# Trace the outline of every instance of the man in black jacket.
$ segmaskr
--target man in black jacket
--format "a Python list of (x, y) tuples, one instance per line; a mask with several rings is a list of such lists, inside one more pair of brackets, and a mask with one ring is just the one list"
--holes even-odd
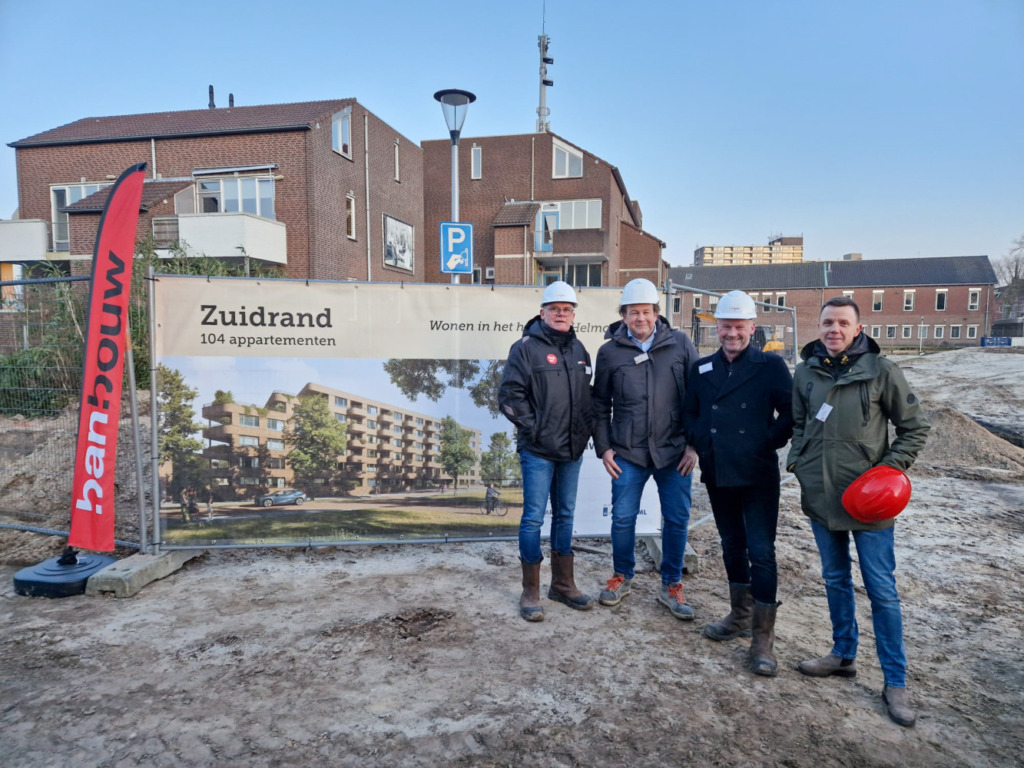
[(652, 282), (641, 278), (629, 282), (624, 288), (619, 311), (622, 319), (609, 326), (604, 343), (598, 353), (593, 396), (595, 408), (595, 448), (612, 480), (612, 537), (614, 573), (598, 599), (604, 605), (616, 605), (630, 593), (635, 564), (635, 530), (644, 486), (653, 475), (657, 485), (661, 508), (663, 557), (660, 568), (663, 586), (657, 598), (679, 619), (693, 620), (693, 609), (685, 601), (681, 580), (687, 536), (692, 480), (683, 464), (685, 441), (681, 416), (689, 368), (697, 357), (696, 349), (684, 332), (672, 330), (658, 312), (659, 293)]
[(729, 585), (732, 610), (726, 617), (703, 628), (705, 636), (719, 641), (754, 634), (749, 654), (753, 673), (770, 677), (777, 674), (777, 662), (773, 654), (777, 583), (775, 544), (780, 492), (780, 475), (776, 451), (787, 443), (793, 431), (792, 404), (792, 378), (782, 357), (764, 353), (751, 343), (757, 315), (755, 302), (743, 291), (731, 291), (721, 298), (715, 312), (717, 334), (721, 347), (715, 354), (699, 359), (691, 371), (683, 415), (689, 441), (699, 456), (702, 480), (706, 487), (720, 536)]
[(540, 313), (526, 324), (522, 338), (511, 347), (498, 392), (499, 408), (516, 427), (517, 445), (522, 471), (524, 503), (519, 532), (519, 544), (523, 575), (523, 591), (520, 601), (520, 615), (527, 621), (543, 621), (545, 609), (540, 605), (541, 530), (549, 497), (552, 517), (550, 531), (552, 581), (547, 597), (581, 611), (593, 608), (594, 601), (577, 588), (574, 579), (574, 558), (571, 545), (576, 494), (582, 455), (591, 437), (593, 420), (590, 397), (591, 359), (572, 329), (577, 301), (573, 288), (560, 280), (545, 288)]

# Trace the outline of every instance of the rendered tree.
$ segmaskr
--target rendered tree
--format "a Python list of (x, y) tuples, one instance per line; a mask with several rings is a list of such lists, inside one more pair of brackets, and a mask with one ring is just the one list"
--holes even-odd
[(497, 404), (497, 392), (504, 366), (504, 360), (447, 360), (425, 359), (390, 359), (383, 364), (393, 383), (408, 397), (415, 402), (421, 395), (436, 402), (443, 396), (448, 388), (463, 389), (469, 393), (475, 405), (487, 409), (495, 417), (501, 416)]
[(1024, 235), (1014, 240), (1010, 249), (1006, 255), (993, 261), (992, 265), (1001, 287), (1000, 301), (1003, 317), (1014, 318), (1024, 312)]
[(193, 435), (202, 429), (202, 424), (195, 421), (195, 413), (192, 404), (199, 392), (186, 384), (181, 373), (161, 364), (158, 368), (158, 408), (160, 416), (158, 431), (158, 446), (160, 461), (171, 461), (173, 476), (169, 490), (174, 496), (184, 487), (201, 484), (203, 478), (201, 450), (202, 442)]
[(506, 432), (498, 432), (491, 435), (489, 449), (481, 455), (481, 479), (486, 483), (506, 484), (510, 478), (514, 476), (515, 469), (518, 465), (514, 449), (511, 441)]
[(463, 428), (450, 416), (446, 416), (441, 423), (439, 460), (445, 472), (453, 478), (453, 491), (458, 485), (458, 477), (466, 473), (473, 466), (475, 455), (470, 445), (471, 432)]
[(326, 396), (312, 395), (298, 399), (284, 437), (291, 448), (286, 460), (295, 473), (295, 486), (313, 495), (324, 486), (335, 485), (339, 479), (338, 464), (347, 447), (347, 426), (339, 422), (330, 411)]

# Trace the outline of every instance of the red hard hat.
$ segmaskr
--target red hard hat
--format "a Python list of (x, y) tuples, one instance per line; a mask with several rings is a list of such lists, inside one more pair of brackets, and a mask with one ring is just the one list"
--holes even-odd
[(842, 496), (842, 505), (852, 517), (863, 523), (873, 523), (893, 518), (903, 511), (911, 497), (911, 483), (906, 474), (898, 469), (884, 465), (879, 465), (870, 469), (851, 483)]

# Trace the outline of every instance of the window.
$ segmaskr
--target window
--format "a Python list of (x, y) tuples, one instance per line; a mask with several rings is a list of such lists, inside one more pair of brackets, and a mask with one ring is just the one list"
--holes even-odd
[(968, 311), (977, 311), (980, 307), (980, 298), (981, 290), (973, 288), (969, 290), (968, 297)]
[(915, 290), (905, 290), (904, 294), (903, 311), (907, 312), (914, 311), (915, 303)]
[(259, 441), (257, 437), (251, 436), (246, 436), (242, 435), (244, 436), (239, 436), (238, 441), (238, 446), (259, 447)]
[(270, 438), (266, 440), (266, 447), (271, 450), (276, 450), (281, 451), (285, 450), (285, 442), (280, 439), (276, 439)]
[(402, 441), (398, 438), (392, 438), (392, 445), (396, 447), (401, 447), (402, 443)]
[(335, 416), (336, 420), (340, 423), (346, 423), (347, 421), (347, 416), (344, 414), (335, 414)]
[(951, 325), (950, 328), (950, 339), (961, 339), (961, 326), (957, 325)]
[[(545, 203), (538, 214), (538, 217), (542, 217), (546, 214), (556, 213), (557, 217), (552, 228), (564, 230), (573, 229), (600, 229), (602, 224), (602, 202), (599, 198), (588, 200), (569, 200)], [(538, 227), (543, 222), (538, 218)]]
[(285, 422), (281, 420), (273, 419), (267, 419), (266, 424), (266, 429), (273, 431), (283, 431), (285, 426)]
[[(415, 423), (420, 426), (421, 426), (425, 423), (424, 422), (423, 418), (416, 417), (418, 418), (415, 419)], [(419, 433), (417, 434), (421, 434), (423, 433)]]
[(378, 422), (375, 420), (368, 420), (367, 423), (367, 427), (370, 429), (377, 429), (378, 427)]
[[(349, 239), (355, 240), (357, 236), (356, 223), (356, 202), (354, 194), (351, 193), (346, 195), (345, 207), (346, 229), (346, 234)], [(335, 398), (339, 400), (344, 398)]]
[(482, 148), (476, 145), (474, 145), (471, 150), (471, 179), (476, 180), (482, 178)]
[(908, 339), (912, 338), (912, 326), (907, 325), (903, 325), (901, 333), (903, 339)]
[(239, 484), (243, 486), (255, 486), (259, 484), (259, 478), (255, 477), (240, 477), (239, 480)]
[(393, 432), (400, 435), (402, 432), (402, 428), (403, 427), (395, 425), (397, 426), (393, 426)]
[(854, 299), (854, 291), (850, 290), (852, 291), (843, 291), (842, 293), (843, 297), (848, 298), (852, 300)]
[(365, 437), (365, 442), (369, 444), (375, 444), (379, 441), (376, 435), (369, 435)]
[(928, 337), (929, 326), (921, 323), (918, 327), (918, 339), (927, 339)]
[(934, 339), (943, 339), (944, 337), (945, 326), (937, 325), (934, 329)]
[(203, 213), (220, 213), (244, 212), (270, 219), (275, 219), (275, 182), (273, 176), (254, 176), (250, 175), (221, 178), (204, 178), (198, 181), (199, 211)]
[(258, 417), (254, 416), (247, 415), (241, 414), (238, 421), (239, 425), (249, 427), (259, 427), (259, 421)]
[(681, 314), (681, 296), (677, 296), (673, 297), (673, 308), (672, 310), (673, 314)]
[(239, 466), (242, 468), (258, 468), (260, 465), (258, 457), (254, 456), (244, 456), (240, 458)]
[(285, 459), (281, 457), (272, 457), (266, 462), (266, 466), (271, 469), (286, 469)]
[(424, 436), (424, 432), (421, 430), (415, 430), (415, 433), (417, 437), (422, 437)]
[(375, 406), (368, 406), (367, 409), (367, 413), (370, 415), (377, 415), (378, 413), (378, 408)]
[(886, 328), (886, 338), (891, 339), (896, 339), (896, 325), (887, 325)]
[(53, 250), (57, 252), (69, 252), (68, 213), (59, 211), (59, 209), (73, 204), (110, 185), (109, 183), (66, 185), (51, 187), (51, 212)]
[(370, 458), (377, 458), (378, 454), (378, 451), (374, 449), (368, 449), (367, 452), (367, 457)]
[(583, 158), (582, 152), (559, 141), (553, 139), (553, 178), (582, 178)]
[(693, 295), (693, 308), (699, 310), (701, 309), (702, 305), (702, 295)]
[(967, 325), (967, 339), (974, 339), (978, 338), (978, 325)]
[(785, 311), (786, 297), (786, 293), (777, 293), (776, 296), (777, 311)]
[(332, 149), (336, 152), (349, 159), (352, 159), (351, 148), (351, 108), (349, 107), (339, 112), (332, 116)]
[(335, 396), (334, 399), (334, 405), (337, 407), (348, 407), (348, 402), (346, 398)]
[(881, 338), (881, 326), (877, 325), (872, 325), (870, 333), (871, 338), (876, 339)]
[(482, 284), (483, 276), (482, 268), (478, 266), (474, 266), (472, 272), (472, 284)]
[(948, 293), (947, 289), (939, 289), (936, 291), (935, 302), (935, 311), (945, 311), (947, 308), (947, 303)]
[(394, 143), (394, 179), (396, 182), (400, 182), (400, 154), (399, 141), (397, 138)]
[(872, 291), (872, 312), (881, 312), (883, 308), (883, 301), (884, 291)]
[(566, 276), (566, 281), (571, 285), (579, 287), (600, 287), (602, 284), (602, 265), (599, 261), (598, 263), (582, 264), (570, 264), (567, 269)]

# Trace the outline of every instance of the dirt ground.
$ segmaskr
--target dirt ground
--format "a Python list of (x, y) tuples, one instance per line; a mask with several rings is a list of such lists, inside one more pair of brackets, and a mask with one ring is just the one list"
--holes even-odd
[[(548, 602), (545, 622), (531, 625), (518, 619), (519, 566), (514, 542), (209, 552), (131, 598), (25, 598), (14, 595), (12, 578), (18, 568), (56, 554), (63, 542), (55, 537), (0, 530), (0, 765), (7, 767), (74, 766), (523, 766), (543, 768), (664, 765), (729, 766), (1017, 766), (1024, 751), (1024, 674), (1021, 670), (1024, 542), (1024, 452), (972, 421), (1001, 419), (1010, 430), (1024, 428), (1024, 355), (975, 349), (900, 361), (933, 418), (933, 436), (912, 473), (915, 497), (897, 525), (898, 582), (903, 602), (912, 699), (920, 714), (916, 728), (906, 730), (888, 721), (879, 694), (882, 686), (866, 597), (858, 585), (861, 650), (857, 679), (811, 680), (796, 673), (795, 664), (830, 649), (830, 628), (816, 549), (793, 482), (784, 484), (778, 547), (781, 601), (777, 630), (778, 678), (757, 678), (745, 669), (746, 639), (714, 644), (700, 630), (727, 610), (727, 591), (715, 526), (708, 522), (690, 531), (701, 569), (683, 580), (698, 620), (680, 623), (653, 599), (660, 579), (641, 545), (633, 594), (619, 606), (582, 613)], [(608, 539), (579, 540), (577, 582), (594, 594), (612, 573)], [(692, 522), (710, 511), (703, 490), (696, 488)]]

